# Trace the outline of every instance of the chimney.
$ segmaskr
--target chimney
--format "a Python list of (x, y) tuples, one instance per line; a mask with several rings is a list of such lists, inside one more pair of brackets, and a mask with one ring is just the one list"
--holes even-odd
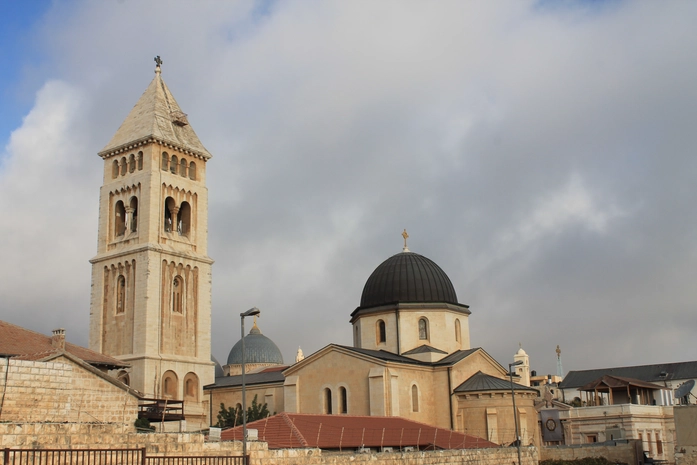
[(65, 350), (65, 331), (63, 328), (59, 328), (52, 331), (51, 343), (53, 347), (61, 350)]

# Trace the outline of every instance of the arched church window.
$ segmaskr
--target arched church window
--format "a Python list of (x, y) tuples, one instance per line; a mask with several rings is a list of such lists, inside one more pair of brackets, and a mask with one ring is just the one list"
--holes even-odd
[(115, 223), (114, 221), (115, 229), (115, 236), (123, 236), (125, 232), (125, 217), (126, 213), (123, 201), (119, 200), (115, 206)]
[(163, 152), (162, 155), (162, 165), (161, 169), (165, 171), (167, 171), (169, 168), (169, 155), (165, 152)]
[(143, 169), (143, 152), (141, 151), (138, 152), (137, 161), (137, 168), (139, 171)]
[(323, 405), (324, 414), (332, 414), (332, 393), (330, 388), (325, 388), (323, 393), (324, 407)]
[(171, 158), (170, 172), (173, 174), (176, 174), (178, 169), (178, 159), (174, 154)]
[(126, 284), (124, 275), (119, 275), (117, 279), (116, 294), (116, 313), (123, 313), (125, 310), (125, 292)]
[(419, 392), (418, 387), (414, 384), (411, 389), (412, 401), (412, 412), (418, 412), (419, 410)]
[(192, 161), (189, 165), (189, 177), (190, 179), (195, 181), (196, 179), (196, 164)]
[(138, 201), (137, 197), (132, 197), (129, 204), (130, 210), (128, 219), (130, 223), (128, 229), (132, 232), (137, 232), (138, 210)]
[(164, 373), (162, 380), (162, 391), (165, 398), (172, 399), (178, 399), (178, 379), (176, 375), (173, 371), (168, 371)]
[(172, 311), (176, 313), (183, 313), (183, 292), (184, 282), (181, 276), (176, 276), (173, 281), (172, 288)]
[(419, 337), (420, 340), (427, 340), (429, 339), (428, 328), (428, 320), (425, 318), (421, 318), (418, 323)]
[(191, 208), (189, 202), (183, 202), (179, 210), (177, 217), (177, 230), (180, 235), (188, 237), (190, 232), (191, 222)]
[(118, 160), (114, 160), (112, 164), (112, 178), (115, 179), (118, 177), (119, 173), (119, 164)]
[(164, 204), (164, 221), (163, 228), (165, 232), (172, 232), (174, 226), (173, 221), (177, 218), (174, 218), (172, 213), (175, 207), (175, 200), (171, 197), (166, 197)]
[(386, 333), (385, 322), (382, 320), (378, 320), (377, 325), (377, 340), (378, 344), (387, 342), (386, 341)]
[(190, 372), (186, 376), (184, 382), (185, 396), (185, 400), (189, 400), (198, 401), (198, 378), (195, 374)]
[(339, 393), (339, 402), (340, 414), (346, 414), (348, 409), (347, 408), (347, 391), (345, 387), (341, 386), (338, 391)]
[(127, 386), (130, 386), (130, 377), (127, 371), (121, 370), (117, 376), (117, 379)]
[(455, 339), (457, 343), (461, 342), (461, 326), (460, 321), (461, 320), (457, 319), (455, 321)]
[(120, 174), (122, 175), (126, 175), (127, 171), (127, 161), (125, 157), (122, 157), (120, 163)]
[(131, 173), (135, 172), (136, 166), (136, 162), (134, 153), (129, 156), (129, 172)]
[(179, 174), (184, 177), (188, 176), (187, 175), (187, 172), (188, 164), (186, 160), (187, 159), (182, 158), (180, 162)]

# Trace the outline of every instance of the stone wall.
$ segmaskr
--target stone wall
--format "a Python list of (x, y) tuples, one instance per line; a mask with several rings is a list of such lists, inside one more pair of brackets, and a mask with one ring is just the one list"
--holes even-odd
[(30, 361), (9, 359), (9, 373), (7, 363), (0, 363), (0, 396), (4, 395), (0, 409), (0, 421), (88, 423), (86, 422), (117, 423), (131, 426), (137, 417), (137, 399), (134, 395), (101, 377), (89, 368), (84, 367), (64, 357), (49, 362)]
[[(194, 433), (123, 433), (123, 426), (102, 424), (26, 423), (0, 423), (0, 448), (33, 449), (123, 449), (146, 448), (146, 455), (233, 456), (242, 455), (242, 446), (240, 442), (205, 442), (203, 435)], [(313, 449), (293, 449), (269, 450), (265, 442), (249, 442), (250, 465), (381, 465), (396, 464), (417, 465), (462, 464), (495, 465), (517, 463), (517, 452), (515, 448), (502, 448), (382, 453), (330, 452)], [(536, 465), (538, 461), (537, 448), (525, 446), (522, 451), (522, 465)]]
[(675, 457), (675, 461), (676, 465), (697, 465), (697, 405), (683, 405), (674, 407), (674, 415), (676, 436)]
[(631, 465), (639, 463), (643, 459), (640, 441), (636, 440), (629, 440), (627, 441), (610, 441), (602, 443), (564, 446), (547, 446), (540, 448), (539, 457), (540, 461), (547, 460), (574, 460), (589, 457), (603, 457), (612, 462), (623, 462)]

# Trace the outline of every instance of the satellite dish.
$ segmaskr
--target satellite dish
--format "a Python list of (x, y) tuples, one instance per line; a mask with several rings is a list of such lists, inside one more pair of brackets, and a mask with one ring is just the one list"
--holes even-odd
[(677, 398), (681, 398), (689, 395), (695, 385), (695, 381), (696, 380), (692, 379), (687, 381), (680, 386), (676, 389), (675, 390), (674, 396)]

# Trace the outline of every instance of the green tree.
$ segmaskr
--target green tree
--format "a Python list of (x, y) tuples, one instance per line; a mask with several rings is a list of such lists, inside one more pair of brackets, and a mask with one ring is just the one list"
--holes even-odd
[[(217, 416), (218, 421), (216, 425), (218, 427), (225, 428), (234, 427), (243, 424), (242, 413), (242, 409), (237, 409), (232, 407), (226, 408), (222, 402), (220, 406), (221, 409)], [(268, 417), (270, 414), (266, 403), (260, 404), (257, 401), (257, 395), (255, 395), (250, 407), (247, 410), (247, 423)]]

